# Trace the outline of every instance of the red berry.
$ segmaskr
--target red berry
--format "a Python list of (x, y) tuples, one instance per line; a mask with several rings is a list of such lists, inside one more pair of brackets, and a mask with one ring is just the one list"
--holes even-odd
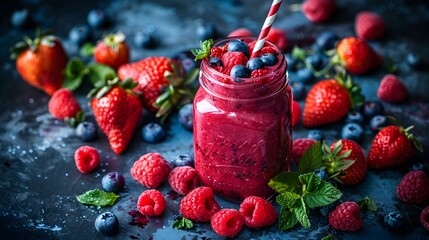
[[(260, 69), (258, 69), (251, 72), (251, 78), (257, 78), (265, 75), (269, 73), (270, 72), (266, 69), (262, 68)], [(264, 79), (262, 80), (266, 81), (269, 79)]]
[(380, 83), (380, 85), (377, 91), (377, 96), (382, 100), (388, 102), (396, 103), (403, 102), (408, 96), (407, 88), (406, 87), (400, 79), (395, 75), (391, 74), (386, 74), (383, 78)]
[(95, 148), (88, 146), (82, 146), (75, 151), (74, 157), (76, 166), (79, 171), (83, 173), (87, 173), (92, 171), (93, 170), (99, 165), (100, 161), (100, 157), (98, 152)]
[[(279, 49), (284, 50), (286, 49), (288, 45), (288, 41), (286, 33), (282, 30), (278, 28), (271, 28), (269, 33), (266, 39), (271, 42), (279, 48)], [(276, 53), (276, 51), (275, 51), (271, 53)]]
[(138, 211), (143, 214), (147, 216), (154, 217), (161, 215), (164, 211), (166, 207), (166, 202), (163, 194), (157, 190), (153, 189), (151, 190), (147, 190), (143, 192), (142, 193), (139, 197), (137, 204)]
[(228, 34), (228, 37), (252, 37), (254, 36), (252, 32), (249, 29), (245, 28), (239, 28), (234, 30)]
[(385, 25), (383, 20), (381, 16), (375, 13), (366, 11), (363, 11), (356, 15), (355, 22), (355, 30), (357, 35), (362, 38), (366, 40), (374, 40), (379, 38), (384, 34), (385, 30)]
[(143, 185), (148, 188), (155, 188), (162, 184), (167, 178), (171, 168), (168, 162), (158, 153), (152, 153), (148, 153), (142, 156), (135, 162), (130, 171), (133, 178), (139, 182)]
[(429, 231), (429, 206), (425, 207), (421, 213), (420, 218), (420, 222), (424, 228), (428, 231)]
[(176, 192), (182, 195), (186, 195), (187, 194), (198, 186), (200, 182), (199, 178), (195, 169), (189, 166), (180, 166), (182, 167), (177, 167), (173, 169), (170, 173), (168, 177), (168, 181), (172, 189)]
[(315, 22), (322, 22), (329, 18), (332, 14), (336, 8), (336, 4), (335, 0), (306, 0), (302, 5), (302, 9), (303, 13), (310, 21)]
[(338, 206), (330, 213), (328, 217), (329, 223), (332, 227), (338, 230), (345, 231), (350, 231), (354, 232), (360, 230), (363, 226), (363, 222), (360, 217), (360, 210), (359, 205), (355, 202), (344, 202)]
[(212, 47), (210, 50), (210, 57), (216, 57), (220, 59), (221, 59), (223, 55), (225, 52), (223, 48), (219, 47)]
[(231, 68), (237, 65), (243, 65), (245, 66), (248, 60), (248, 58), (241, 52), (226, 52), (222, 57), (221, 61), (225, 69), (227, 69), (228, 76), (231, 69)]
[(298, 164), (302, 156), (305, 152), (309, 148), (318, 141), (315, 140), (310, 138), (300, 138), (295, 140), (294, 139), (292, 146), (292, 160), (294, 160)]
[(211, 220), (211, 224), (214, 231), (219, 235), (225, 237), (233, 237), (237, 235), (241, 230), (243, 225), (243, 220), (240, 214), (237, 210), (233, 209), (222, 209), (214, 214)]
[(81, 108), (78, 102), (75, 98), (71, 90), (70, 90), (66, 88), (56, 90), (49, 101), (48, 105), (48, 109), (51, 114), (56, 118), (63, 120), (67, 118), (71, 118), (76, 117), (76, 115), (80, 110), (81, 112)]
[(244, 222), (247, 227), (260, 227), (267, 226), (271, 225), (275, 223), (277, 217), (277, 213), (275, 209), (272, 204), (263, 198), (254, 196), (249, 196), (243, 200), (240, 206), (239, 212), (243, 218)]
[(181, 200), (180, 205), (180, 210), (183, 216), (191, 220), (201, 222), (209, 222), (214, 213), (220, 210), (219, 205), (215, 199), (212, 189), (208, 187), (202, 186), (204, 187), (199, 187), (193, 190), (189, 193)]
[(292, 123), (291, 121), (292, 127), (296, 126), (299, 121), (299, 120), (301, 116), (301, 108), (298, 102), (294, 101), (293, 100), (292, 107)]
[(411, 171), (406, 174), (402, 179), (397, 187), (396, 191), (398, 198), (405, 202), (410, 203), (421, 203), (429, 199), (429, 179), (426, 175), (424, 171), (418, 170), (414, 170), (416, 171)]

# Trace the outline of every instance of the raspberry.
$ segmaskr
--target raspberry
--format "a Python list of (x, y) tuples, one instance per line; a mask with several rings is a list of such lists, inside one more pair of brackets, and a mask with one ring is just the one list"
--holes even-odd
[(228, 37), (252, 37), (254, 36), (252, 32), (249, 29), (245, 28), (239, 28), (234, 30), (228, 34)]
[(170, 173), (168, 177), (168, 181), (172, 189), (176, 192), (182, 195), (186, 195), (187, 194), (198, 186), (200, 182), (199, 178), (195, 169), (189, 166), (184, 166), (180, 167), (177, 167), (173, 169)]
[(166, 207), (166, 202), (163, 194), (157, 190), (153, 189), (151, 190), (147, 190), (141, 193), (138, 200), (137, 205), (138, 211), (143, 214), (147, 216), (154, 217), (161, 215), (164, 211)]
[(158, 153), (152, 153), (148, 153), (140, 157), (134, 164), (130, 170), (131, 174), (135, 180), (139, 181), (143, 185), (148, 188), (155, 188), (157, 187), (166, 180), (171, 168), (168, 162)]
[(87, 173), (92, 171), (93, 170), (99, 165), (100, 161), (100, 157), (98, 152), (95, 148), (88, 146), (82, 146), (75, 151), (74, 157), (76, 166), (79, 171), (83, 173)]
[(414, 170), (416, 171), (411, 171), (406, 174), (402, 179), (397, 187), (396, 191), (398, 198), (405, 202), (410, 203), (421, 203), (429, 199), (429, 179), (426, 175), (424, 171), (418, 170)]
[(212, 47), (210, 50), (210, 57), (216, 57), (220, 59), (221, 59), (224, 53), (225, 53), (223, 48), (219, 47)]
[(81, 108), (79, 104), (75, 98), (73, 94), (69, 89), (64, 88), (58, 90), (54, 93), (49, 101), (48, 105), (48, 109), (51, 114), (56, 118), (63, 120), (67, 118), (72, 118), (76, 117), (77, 113), (81, 111)]
[(377, 96), (382, 100), (388, 102), (396, 103), (403, 102), (408, 96), (407, 88), (406, 87), (400, 79), (395, 75), (391, 74), (386, 74), (383, 78), (380, 83), (380, 85), (377, 91)]
[(305, 152), (309, 148), (314, 144), (317, 142), (317, 141), (311, 138), (301, 138), (294, 140), (292, 146), (292, 159), (298, 164), (302, 156)]
[(214, 231), (219, 235), (225, 237), (233, 237), (237, 235), (242, 229), (243, 224), (243, 220), (240, 214), (237, 210), (233, 209), (222, 209), (214, 214), (211, 220), (211, 224)]
[(239, 211), (244, 220), (244, 224), (248, 227), (255, 227), (253, 228), (267, 226), (271, 225), (275, 223), (277, 217), (277, 213), (275, 209), (272, 204), (263, 198), (254, 196), (249, 196), (243, 200), (243, 201), (240, 205)]
[[(251, 78), (255, 78), (263, 76), (269, 73), (269, 71), (267, 69), (261, 68), (262, 69), (258, 69), (251, 72)], [(267, 81), (267, 79), (264, 80)]]
[(424, 228), (428, 231), (429, 231), (429, 206), (425, 207), (421, 213), (420, 218), (420, 222)]
[(350, 231), (354, 232), (360, 230), (363, 226), (363, 222), (360, 217), (360, 210), (359, 205), (355, 202), (344, 202), (336, 207), (330, 214), (329, 212), (328, 220), (330, 225), (334, 228), (338, 230), (345, 231)]
[[(282, 30), (278, 28), (271, 28), (271, 29), (266, 39), (276, 45), (279, 49), (284, 50), (287, 48), (288, 42), (286, 33)], [(270, 53), (276, 53), (276, 51), (272, 52)]]
[(275, 48), (272, 46), (264, 46), (261, 50), (261, 55), (269, 53), (277, 54), (277, 52), (276, 48)]
[(301, 114), (301, 107), (298, 102), (294, 101), (293, 100), (292, 107), (292, 123), (291, 121), (292, 127), (296, 126), (296, 125), (298, 122), (300, 118)]
[(222, 56), (221, 60), (224, 67), (224, 68), (228, 69), (227, 73), (229, 76), (230, 69), (235, 66), (238, 65), (243, 65), (245, 66), (248, 59), (242, 52), (227, 52)]
[(308, 19), (313, 22), (322, 22), (329, 18), (332, 14), (336, 8), (336, 4), (335, 0), (306, 0), (302, 5), (302, 9), (303, 13), (307, 18)]
[(216, 212), (220, 210), (220, 208), (214, 196), (212, 189), (208, 187), (202, 186), (204, 187), (199, 187), (193, 190), (184, 197), (181, 201), (180, 206), (180, 210), (183, 216), (191, 220), (202, 222), (209, 222), (211, 218)]
[(362, 38), (366, 40), (374, 40), (380, 38), (385, 32), (385, 25), (383, 20), (381, 16), (375, 13), (366, 11), (363, 11), (356, 15), (355, 22), (355, 30), (357, 35)]

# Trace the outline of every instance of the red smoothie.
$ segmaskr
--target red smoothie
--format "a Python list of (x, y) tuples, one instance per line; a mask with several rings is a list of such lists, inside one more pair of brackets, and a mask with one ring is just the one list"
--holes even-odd
[[(199, 80), (201, 85), (194, 99), (194, 135), (195, 167), (203, 184), (211, 188), (219, 195), (229, 200), (240, 201), (248, 196), (269, 197), (273, 192), (267, 184), (270, 179), (283, 170), (288, 170), (292, 143), (291, 128), (291, 93), (288, 83), (286, 68), (287, 63), (282, 52), (278, 48), (276, 54), (278, 61), (274, 66), (266, 67), (270, 72), (260, 77), (238, 79), (217, 71), (209, 63), (208, 59), (202, 60)], [(222, 46), (232, 39), (227, 39), (216, 43), (215, 46)], [(270, 43), (265, 44), (269, 46), (276, 47)]]

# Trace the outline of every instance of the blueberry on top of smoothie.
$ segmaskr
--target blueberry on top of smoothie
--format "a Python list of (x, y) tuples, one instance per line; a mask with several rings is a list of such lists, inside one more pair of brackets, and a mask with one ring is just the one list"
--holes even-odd
[[(246, 67), (242, 65), (236, 65), (231, 69), (230, 76), (240, 78), (245, 78), (250, 77), (251, 71)], [(235, 79), (234, 80), (235, 82)]]
[(260, 60), (261, 59), (265, 66), (275, 66), (273, 65), (277, 64), (278, 60), (276, 56), (274, 55), (276, 54), (270, 53), (266, 53), (268, 54), (264, 54), (260, 56)]
[(245, 56), (249, 57), (249, 49), (248, 45), (244, 42), (240, 40), (233, 40), (228, 43), (228, 51), (231, 52), (242, 52)]
[(249, 68), (252, 71), (263, 68), (264, 66), (264, 65), (263, 61), (259, 58), (252, 58), (249, 60), (248, 61), (246, 65), (248, 69)]

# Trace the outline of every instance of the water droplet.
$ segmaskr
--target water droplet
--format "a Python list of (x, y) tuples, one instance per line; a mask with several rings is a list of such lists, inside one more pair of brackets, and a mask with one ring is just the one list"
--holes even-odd
[(32, 104), (36, 101), (32, 98), (30, 98), (28, 102), (31, 104)]

